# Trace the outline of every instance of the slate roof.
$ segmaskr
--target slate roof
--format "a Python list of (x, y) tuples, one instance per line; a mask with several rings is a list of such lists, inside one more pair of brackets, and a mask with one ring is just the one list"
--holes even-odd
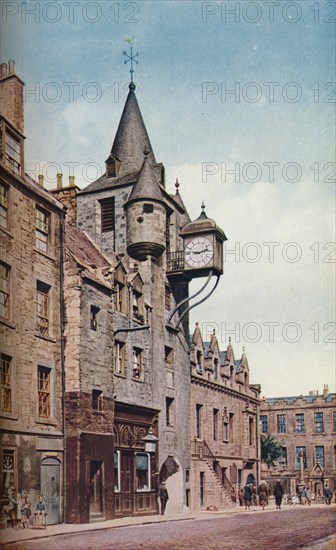
[(98, 249), (84, 233), (76, 227), (66, 223), (65, 232), (65, 242), (68, 249), (79, 262), (94, 269), (108, 267), (109, 264), (106, 258), (102, 255)]
[[(289, 405), (293, 405), (298, 399), (303, 399), (307, 404), (311, 404), (312, 403), (318, 398), (323, 398), (323, 395), (310, 395), (306, 396), (298, 396), (282, 397), (266, 398), (265, 401), (271, 405), (274, 405), (281, 401), (283, 401), (287, 404)], [(332, 402), (336, 397), (336, 393), (330, 393), (325, 399), (326, 402)]]
[(149, 199), (157, 201), (164, 202), (161, 190), (157, 181), (156, 176), (154, 172), (153, 167), (150, 162), (149, 156), (150, 155), (146, 154), (139, 174), (138, 179), (132, 190), (127, 202), (128, 203), (135, 200), (142, 199)]

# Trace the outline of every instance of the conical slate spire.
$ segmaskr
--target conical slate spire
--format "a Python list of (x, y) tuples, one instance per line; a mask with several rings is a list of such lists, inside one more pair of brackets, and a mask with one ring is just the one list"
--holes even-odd
[(133, 186), (131, 193), (127, 201), (127, 203), (137, 200), (153, 200), (158, 201), (163, 203), (164, 201), (163, 196), (156, 177), (154, 171), (153, 167), (150, 160), (150, 151), (146, 148), (142, 154), (142, 159), (145, 155), (142, 165), (137, 182)]
[(155, 157), (150, 142), (149, 138), (135, 94), (135, 85), (131, 83), (129, 86), (130, 91), (127, 98), (112, 147), (111, 154), (121, 162), (120, 169), (118, 176), (119, 178), (131, 173), (139, 171), (143, 163), (143, 153), (145, 146), (147, 146), (149, 159), (152, 165), (156, 164)]

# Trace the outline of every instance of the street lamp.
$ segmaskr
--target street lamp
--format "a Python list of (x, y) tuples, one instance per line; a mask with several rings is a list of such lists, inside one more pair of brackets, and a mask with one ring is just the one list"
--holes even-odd
[(152, 427), (150, 427), (148, 433), (145, 437), (143, 437), (141, 441), (145, 442), (145, 450), (147, 453), (154, 454), (156, 451), (156, 445), (159, 440), (153, 433)]

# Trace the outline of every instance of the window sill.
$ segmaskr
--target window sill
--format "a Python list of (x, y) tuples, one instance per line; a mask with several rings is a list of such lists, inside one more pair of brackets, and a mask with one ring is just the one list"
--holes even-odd
[(56, 420), (50, 419), (46, 419), (38, 417), (36, 419), (36, 423), (39, 424), (48, 425), (57, 426), (58, 422)]
[(48, 341), (54, 343), (56, 343), (56, 339), (52, 337), (45, 335), (43, 335), (37, 332), (35, 332), (35, 337)]
[(114, 373), (115, 376), (126, 379), (127, 378), (126, 374), (118, 373)]
[(13, 420), (18, 420), (18, 415), (17, 415), (14, 413), (12, 413), (3, 411), (1, 412), (0, 413), (0, 417), (3, 418)]
[(6, 325), (8, 327), (12, 329), (16, 329), (16, 324), (1, 316), (0, 317), (0, 324)]
[(35, 252), (36, 252), (41, 255), (53, 262), (57, 261), (56, 260), (56, 258), (48, 253), (43, 251), (36, 248), (35, 247)]
[(136, 382), (144, 383), (144, 379), (133, 377), (132, 376), (132, 380)]
[(0, 225), (0, 231), (4, 233), (6, 235), (11, 238), (14, 238), (14, 235), (6, 228)]

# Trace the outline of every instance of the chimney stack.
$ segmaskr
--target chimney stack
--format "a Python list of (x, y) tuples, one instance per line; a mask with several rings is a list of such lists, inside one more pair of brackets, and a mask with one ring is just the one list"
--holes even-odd
[(74, 185), (75, 187), (75, 176), (69, 176), (69, 186), (73, 187)]
[(1, 70), (0, 74), (1, 78), (2, 78), (6, 76), (7, 76), (7, 65), (6, 63), (2, 63), (0, 67), (0, 72)]
[(38, 174), (38, 182), (41, 187), (43, 187), (44, 183), (44, 176), (40, 174), (39, 176)]
[(323, 388), (323, 397), (326, 398), (329, 394), (329, 389), (327, 384), (325, 384)]
[(9, 60), (8, 63), (8, 74), (11, 75), (15, 74), (15, 62), (13, 60)]
[(57, 189), (62, 189), (63, 185), (62, 184), (62, 175), (63, 174), (59, 173), (57, 175)]

